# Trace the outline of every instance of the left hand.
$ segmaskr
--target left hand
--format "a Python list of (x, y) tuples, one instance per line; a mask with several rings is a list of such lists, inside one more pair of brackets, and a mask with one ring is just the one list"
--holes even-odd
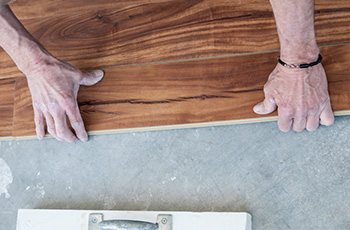
[[(34, 111), (36, 128), (38, 139), (42, 139), (45, 134), (45, 121), (46, 121), (48, 132), (60, 141), (74, 142), (78, 138), (85, 143), (89, 139), (78, 107), (77, 96), (80, 85), (94, 85), (102, 79), (103, 75), (103, 70), (98, 70), (88, 73), (84, 73), (65, 62), (59, 60), (51, 56), (46, 56), (43, 62), (36, 63), (32, 63), (31, 67), (23, 71), (27, 77), (29, 89), (30, 89)], [(71, 125), (75, 132), (75, 135), (68, 127), (66, 117), (68, 116)]]

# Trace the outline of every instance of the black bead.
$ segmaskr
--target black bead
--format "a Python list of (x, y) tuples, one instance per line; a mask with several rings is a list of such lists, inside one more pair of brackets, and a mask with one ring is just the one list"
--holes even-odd
[(299, 65), (299, 68), (307, 68), (311, 65), (307, 64), (303, 64)]

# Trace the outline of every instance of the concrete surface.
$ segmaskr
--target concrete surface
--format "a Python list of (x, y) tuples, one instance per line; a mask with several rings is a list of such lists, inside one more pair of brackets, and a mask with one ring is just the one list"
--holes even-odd
[(350, 133), (350, 117), (337, 117), (335, 125), (329, 128), (322, 127), (312, 134), (306, 131), (299, 133), (292, 132), (284, 133), (278, 131), (276, 122), (203, 128), (96, 136), (92, 136), (88, 143), (60, 143), (53, 139), (38, 141), (2, 141), (0, 148), (0, 158), (9, 166), (14, 181), (8, 186), (9, 198), (2, 194), (0, 198), (0, 230), (15, 230), (16, 212), (20, 208), (135, 210), (214, 211), (245, 211), (252, 214), (254, 229), (318, 229), (350, 229), (350, 143), (348, 137)]

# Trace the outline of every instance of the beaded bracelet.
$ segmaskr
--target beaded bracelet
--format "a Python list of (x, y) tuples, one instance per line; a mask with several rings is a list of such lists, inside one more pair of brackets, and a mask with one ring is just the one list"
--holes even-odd
[(278, 63), (279, 63), (283, 66), (289, 67), (292, 68), (306, 68), (314, 66), (320, 63), (321, 63), (322, 57), (319, 53), (317, 61), (311, 63), (307, 63), (298, 65), (294, 64), (288, 64), (284, 62), (280, 59), (280, 56), (278, 56), (277, 61), (278, 59)]

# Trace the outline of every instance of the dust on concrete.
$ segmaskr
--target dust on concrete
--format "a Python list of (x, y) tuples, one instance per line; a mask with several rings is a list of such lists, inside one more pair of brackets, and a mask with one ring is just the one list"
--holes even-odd
[(12, 184), (13, 180), (12, 172), (11, 172), (10, 168), (6, 162), (2, 159), (0, 157), (0, 199), (3, 193), (4, 195), (5, 193), (5, 198), (8, 199), (10, 198), (10, 195), (8, 191), (9, 185)]

